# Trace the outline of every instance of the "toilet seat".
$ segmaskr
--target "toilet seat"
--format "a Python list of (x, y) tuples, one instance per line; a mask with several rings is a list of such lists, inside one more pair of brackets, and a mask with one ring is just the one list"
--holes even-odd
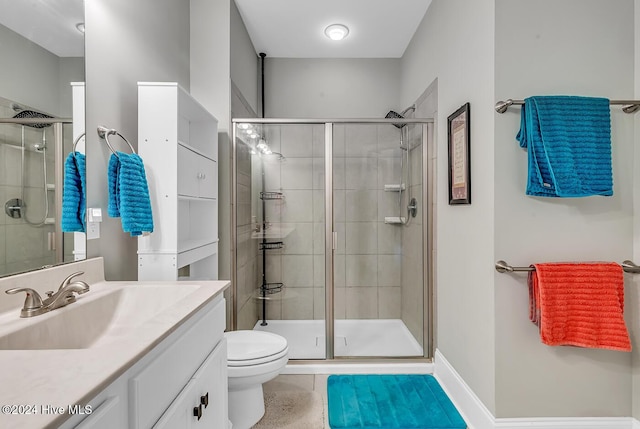
[(286, 339), (281, 336), (262, 331), (257, 331), (248, 330), (244, 331), (231, 331), (224, 334), (227, 339), (227, 365), (230, 367), (244, 367), (264, 364), (275, 361), (287, 356), (288, 352), (288, 347)]

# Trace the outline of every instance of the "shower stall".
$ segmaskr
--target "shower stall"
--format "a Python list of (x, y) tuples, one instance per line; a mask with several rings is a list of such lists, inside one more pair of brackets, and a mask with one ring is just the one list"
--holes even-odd
[(62, 187), (62, 154), (71, 151), (71, 121), (50, 116), (6, 99), (0, 98), (0, 160), (2, 164), (0, 178), (0, 199), (4, 209), (0, 218), (0, 276), (41, 267), (72, 259), (72, 257), (64, 255), (64, 238), (57, 222), (61, 196), (61, 192), (55, 192)]
[(432, 209), (433, 203), (431, 157), (433, 119), (404, 119), (403, 114), (389, 112), (386, 119), (322, 120), (290, 119), (233, 119), (232, 204), (232, 329), (252, 329), (269, 331), (287, 337), (291, 359), (312, 360), (347, 358), (432, 358)]

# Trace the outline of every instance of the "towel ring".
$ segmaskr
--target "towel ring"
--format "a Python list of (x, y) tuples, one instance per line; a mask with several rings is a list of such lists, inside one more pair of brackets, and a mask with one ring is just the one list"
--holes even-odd
[(107, 145), (113, 154), (119, 157), (116, 151), (111, 144), (108, 139), (109, 135), (116, 135), (123, 139), (127, 144), (130, 147), (132, 155), (137, 153), (129, 141), (119, 132), (115, 129), (109, 129), (103, 126), (98, 126), (97, 131), (100, 138), (104, 139)]
[(72, 148), (72, 153), (74, 153), (75, 155), (77, 145), (79, 142), (81, 138), (86, 136), (86, 134), (87, 133), (83, 132), (74, 140)]

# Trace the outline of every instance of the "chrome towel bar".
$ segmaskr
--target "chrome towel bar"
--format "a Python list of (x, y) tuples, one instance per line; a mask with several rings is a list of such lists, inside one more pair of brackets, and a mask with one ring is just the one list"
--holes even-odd
[[(622, 110), (626, 113), (634, 113), (640, 109), (640, 100), (610, 100), (610, 105), (621, 105), (623, 106)], [(506, 112), (509, 107), (513, 105), (524, 105), (524, 100), (508, 99), (504, 101), (498, 101), (495, 106), (496, 112), (501, 113)]]
[(117, 151), (114, 148), (109, 141), (109, 135), (116, 135), (126, 142), (130, 149), (132, 154), (137, 153), (132, 145), (120, 132), (115, 129), (109, 129), (103, 126), (98, 126), (97, 129), (98, 136), (102, 139), (104, 139), (111, 152), (118, 157)]
[[(514, 272), (530, 272), (536, 269), (532, 267), (514, 267), (510, 265), (503, 260), (500, 260), (495, 263), (495, 268), (499, 273)], [(640, 274), (640, 267), (633, 262), (629, 260), (625, 260), (620, 264), (625, 272), (635, 274)]]

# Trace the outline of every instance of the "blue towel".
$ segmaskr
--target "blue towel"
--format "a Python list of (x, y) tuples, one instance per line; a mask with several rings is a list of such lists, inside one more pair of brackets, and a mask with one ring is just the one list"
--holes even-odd
[(118, 152), (117, 156), (113, 154), (110, 159), (108, 171), (109, 187), (109, 195), (108, 214), (112, 217), (121, 217), (123, 230), (134, 236), (138, 236), (145, 232), (153, 232), (153, 220), (147, 180), (142, 159), (136, 154), (129, 154)]
[(521, 127), (517, 137), (521, 147), (526, 147), (528, 151), (528, 180), (526, 194), (534, 196), (557, 197), (581, 197), (595, 195), (609, 196), (613, 194), (611, 147), (610, 104), (609, 99), (571, 96), (537, 96), (527, 98), (521, 112)]
[(79, 152), (72, 152), (66, 157), (64, 168), (64, 177), (61, 228), (63, 232), (86, 232), (85, 219), (86, 197), (86, 168), (85, 155)]

